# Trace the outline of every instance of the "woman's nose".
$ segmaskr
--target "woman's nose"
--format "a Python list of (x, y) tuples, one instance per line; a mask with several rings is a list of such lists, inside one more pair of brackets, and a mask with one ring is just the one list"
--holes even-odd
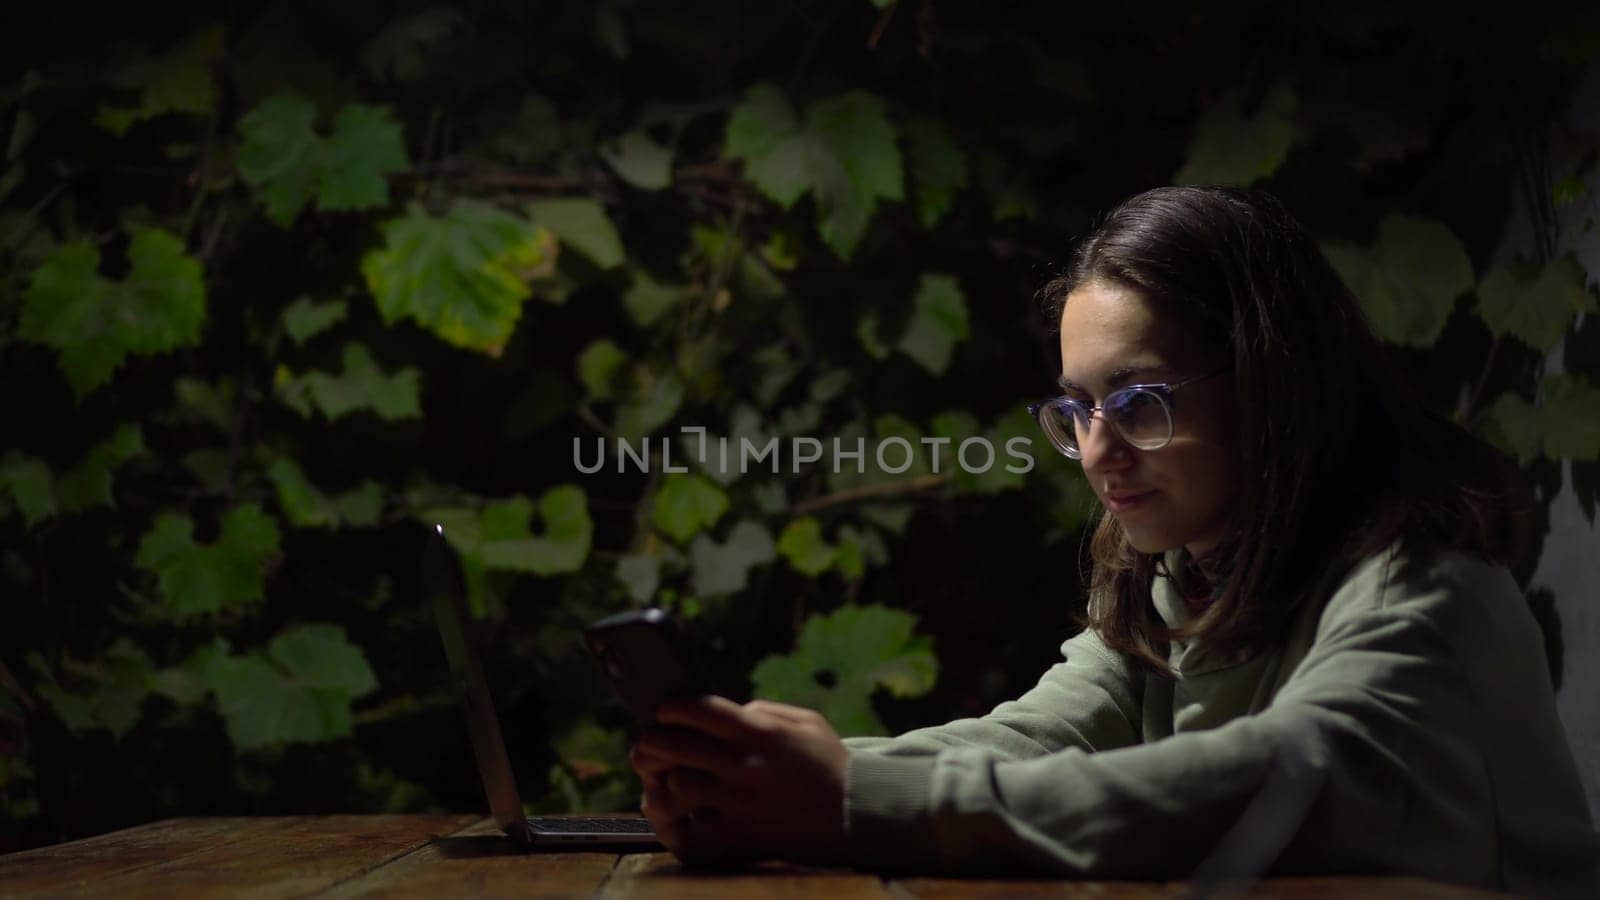
[(1089, 417), (1087, 432), (1079, 435), (1080, 457), (1083, 468), (1089, 470), (1124, 466), (1132, 460), (1132, 450), (1104, 417), (1103, 411), (1097, 411)]

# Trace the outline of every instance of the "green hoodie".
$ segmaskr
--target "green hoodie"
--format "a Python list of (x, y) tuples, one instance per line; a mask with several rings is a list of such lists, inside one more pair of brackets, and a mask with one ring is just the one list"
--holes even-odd
[[(1395, 545), (1354, 568), (1324, 602), (1305, 604), (1277, 650), (1238, 664), (1211, 658), (1202, 646), (1171, 642), (1172, 680), (1141, 670), (1087, 630), (1062, 644), (1063, 657), (1029, 692), (986, 715), (888, 738), (850, 738), (845, 815), (852, 862), (866, 867), (949, 872), (1019, 868), (1071, 877), (1196, 879), (1261, 873), (1403, 873), (1540, 895), (1600, 897), (1600, 847), (1555, 703), (1540, 632), (1508, 571), (1451, 551), (1421, 563)], [(1193, 616), (1171, 576), (1156, 577), (1151, 600), (1165, 622), (1175, 626)], [(1185, 572), (1186, 551), (1166, 554), (1167, 572)]]

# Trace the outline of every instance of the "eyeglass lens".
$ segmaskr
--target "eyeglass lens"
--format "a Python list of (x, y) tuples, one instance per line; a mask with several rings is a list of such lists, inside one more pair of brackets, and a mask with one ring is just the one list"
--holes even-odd
[[(1155, 392), (1136, 389), (1116, 392), (1108, 396), (1102, 415), (1116, 430), (1121, 438), (1136, 448), (1150, 450), (1165, 446), (1173, 434), (1171, 417), (1166, 402)], [(1040, 421), (1047, 435), (1061, 451), (1074, 458), (1079, 457), (1082, 440), (1087, 440), (1090, 423), (1087, 405), (1080, 402), (1046, 404), (1040, 411)]]

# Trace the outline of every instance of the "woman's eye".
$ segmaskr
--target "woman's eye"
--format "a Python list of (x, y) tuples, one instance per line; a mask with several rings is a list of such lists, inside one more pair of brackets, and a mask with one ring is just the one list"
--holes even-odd
[(1156, 395), (1143, 391), (1135, 391), (1125, 395), (1112, 397), (1108, 403), (1108, 414), (1125, 427), (1139, 429), (1149, 426), (1159, 426), (1163, 418), (1163, 403)]

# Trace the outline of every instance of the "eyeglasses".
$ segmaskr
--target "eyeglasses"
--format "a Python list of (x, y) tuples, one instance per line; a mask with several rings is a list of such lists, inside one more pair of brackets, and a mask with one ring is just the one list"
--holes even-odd
[(1230, 366), (1225, 365), (1214, 371), (1175, 383), (1132, 385), (1109, 393), (1101, 405), (1095, 406), (1064, 396), (1030, 404), (1028, 410), (1037, 420), (1054, 447), (1068, 458), (1081, 459), (1081, 440), (1088, 437), (1092, 415), (1098, 411), (1124, 441), (1135, 448), (1146, 451), (1161, 449), (1171, 442), (1173, 431), (1174, 394), (1179, 388), (1227, 372)]

